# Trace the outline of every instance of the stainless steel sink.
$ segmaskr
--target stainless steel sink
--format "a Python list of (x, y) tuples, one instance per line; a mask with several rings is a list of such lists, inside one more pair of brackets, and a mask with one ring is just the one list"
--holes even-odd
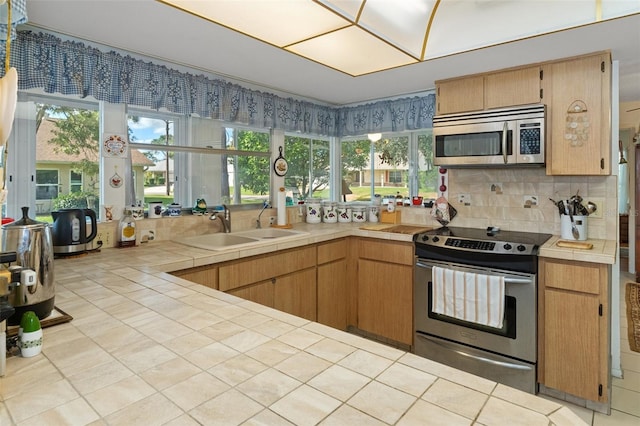
[(306, 232), (272, 228), (266, 228), (230, 233), (219, 233), (180, 238), (173, 241), (178, 243), (194, 247), (210, 250), (223, 250), (256, 244), (268, 241), (278, 240), (307, 234)]

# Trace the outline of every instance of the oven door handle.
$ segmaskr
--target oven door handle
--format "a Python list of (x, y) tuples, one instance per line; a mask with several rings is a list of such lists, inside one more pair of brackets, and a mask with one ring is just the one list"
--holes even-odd
[(500, 361), (468, 353), (461, 350), (455, 345), (450, 345), (445, 342), (441, 341), (436, 341), (423, 336), (415, 335), (428, 340), (433, 344), (443, 347), (447, 350), (452, 351), (462, 356), (481, 361), (485, 363), (507, 368), (519, 370), (530, 370), (532, 367), (517, 364)]
[[(529, 278), (524, 278), (508, 277), (509, 276), (505, 277), (505, 284), (531, 284), (533, 279)], [(430, 269), (434, 266), (423, 262), (419, 260), (417, 260), (415, 266), (419, 268), (428, 269)], [(490, 274), (486, 274), (484, 275), (488, 275)]]

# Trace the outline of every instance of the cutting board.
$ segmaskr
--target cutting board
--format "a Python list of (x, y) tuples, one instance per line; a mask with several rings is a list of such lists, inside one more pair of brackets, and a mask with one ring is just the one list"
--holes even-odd
[(577, 241), (573, 241), (559, 240), (556, 244), (558, 247), (569, 248), (587, 250), (589, 250), (593, 248), (593, 244), (591, 243)]

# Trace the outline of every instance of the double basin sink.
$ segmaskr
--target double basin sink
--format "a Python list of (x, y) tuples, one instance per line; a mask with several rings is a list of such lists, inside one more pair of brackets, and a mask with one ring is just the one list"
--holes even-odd
[(210, 250), (225, 250), (258, 244), (264, 242), (272, 242), (275, 240), (285, 240), (309, 234), (307, 232), (273, 228), (264, 228), (230, 233), (221, 233), (207, 234), (190, 237), (178, 238), (173, 241), (188, 246)]

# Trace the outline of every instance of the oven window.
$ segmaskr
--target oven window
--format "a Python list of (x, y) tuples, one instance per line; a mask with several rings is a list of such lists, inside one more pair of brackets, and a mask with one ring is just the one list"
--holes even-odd
[(516, 338), (516, 299), (512, 296), (507, 295), (505, 299), (505, 317), (503, 321), (503, 326), (501, 329), (490, 327), (475, 323), (461, 320), (448, 316), (432, 312), (432, 282), (428, 281), (428, 302), (427, 306), (429, 318), (473, 329), (514, 339)]

